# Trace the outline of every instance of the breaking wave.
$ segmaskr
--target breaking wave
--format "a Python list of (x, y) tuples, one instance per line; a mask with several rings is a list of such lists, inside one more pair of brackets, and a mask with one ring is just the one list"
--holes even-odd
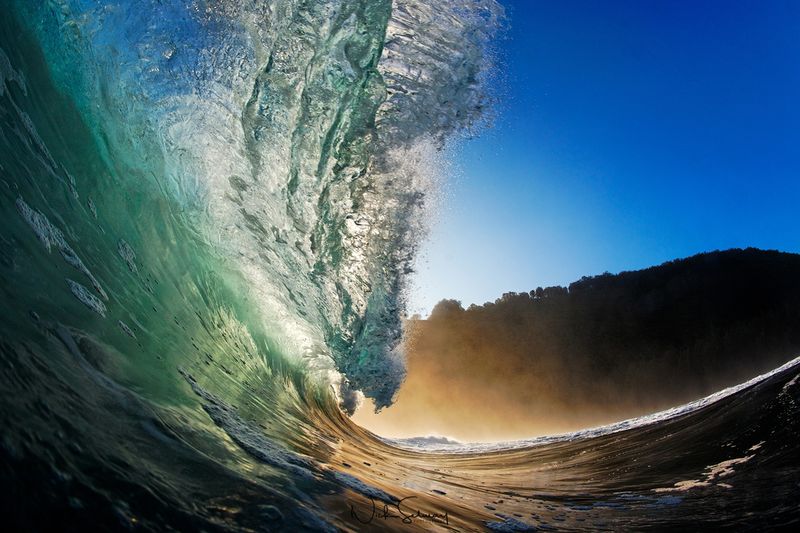
[[(668, 527), (784, 525), (797, 523), (796, 485), (798, 474), (796, 363), (684, 411), (576, 435), (478, 449), (430, 438), (398, 446), (355, 426), (346, 415), (365, 394), (380, 408), (390, 404), (405, 374), (400, 340), (408, 274), (445, 169), (447, 145), (475, 132), (491, 117), (492, 38), (503, 22), (503, 11), (493, 0), (49, 0), (0, 2), (0, 268), (0, 425), (0, 510), (11, 530), (104, 529), (239, 531), (360, 530), (377, 504), (387, 505), (380, 527), (513, 531), (554, 528), (634, 529)], [(718, 513), (714, 504), (735, 506), (740, 513)]]

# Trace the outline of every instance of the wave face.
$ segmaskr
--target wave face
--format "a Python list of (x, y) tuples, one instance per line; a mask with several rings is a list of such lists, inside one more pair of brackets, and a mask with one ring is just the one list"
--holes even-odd
[[(451, 140), (480, 127), (485, 116), (491, 39), (504, 15), (494, 1), (350, 0), (293, 1), (61, 0), (38, 2), (6, 0), (0, 7), (0, 288), (3, 312), (0, 330), (1, 509), (13, 529), (47, 529), (68, 523), (74, 529), (311, 530), (424, 527), (510, 531), (546, 526), (637, 527), (693, 524), (705, 518), (729, 525), (784, 524), (798, 520), (793, 495), (797, 476), (795, 366), (713, 400), (641, 425), (517, 445), (443, 453), (399, 448), (353, 425), (346, 416), (363, 392), (379, 407), (389, 405), (405, 373), (399, 340), (406, 280), (442, 170), (442, 150)], [(748, 515), (708, 513), (697, 494), (713, 494), (712, 502), (735, 501)], [(374, 501), (389, 506), (380, 519), (369, 512)], [(655, 474), (641, 465), (658, 460)]]
[[(154, 263), (145, 250), (176, 249), (164, 233), (182, 234), (177, 245), (186, 252), (166, 265), (187, 271), (227, 269), (241, 284), (220, 280), (246, 296), (254, 322), (278, 345), (283, 356), (329, 381), (339, 374), (344, 399), (356, 389), (374, 399), (378, 408), (389, 404), (404, 375), (402, 356), (396, 349), (400, 337), (405, 283), (425, 216), (425, 201), (435, 190), (438, 150), (451, 134), (474, 126), (486, 104), (480, 83), (486, 72), (487, 43), (500, 11), (491, 3), (453, 3), (443, 7), (427, 2), (354, 1), (276, 2), (177, 1), (93, 2), (71, 0), (34, 8), (24, 1), (17, 7), (41, 47), (55, 87), (75, 108), (82, 125), (63, 124), (62, 129), (82, 128), (93, 142), (98, 175), (90, 177), (56, 159), (41, 161), (42, 170), (74, 192), (73, 205), (92, 197), (101, 227), (112, 217), (122, 226), (106, 233), (124, 241), (125, 254), (151, 268)], [(163, 214), (133, 221), (119, 215), (111, 197), (121, 204), (129, 193), (145, 204), (161, 203)], [(29, 133), (37, 149), (50, 150), (35, 122)], [(47, 217), (44, 207), (20, 190), (20, 200)], [(85, 224), (96, 225), (83, 204)], [(9, 83), (14, 83), (17, 71), (9, 64)], [(115, 191), (96, 190), (113, 183)]]

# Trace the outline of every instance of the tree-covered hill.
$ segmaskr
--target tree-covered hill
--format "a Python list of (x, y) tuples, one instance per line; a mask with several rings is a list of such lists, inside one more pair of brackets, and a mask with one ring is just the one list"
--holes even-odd
[(479, 401), (482, 390), (516, 399), (524, 410), (555, 406), (587, 411), (608, 410), (629, 415), (690, 400), (764, 372), (800, 354), (800, 255), (752, 249), (705, 253), (638, 271), (586, 277), (565, 287), (538, 288), (527, 293), (507, 293), (495, 302), (463, 309), (459, 302), (445, 299), (436, 306), (428, 320), (409, 320), (409, 372), (424, 372), (428, 376), (458, 376), (458, 386)]

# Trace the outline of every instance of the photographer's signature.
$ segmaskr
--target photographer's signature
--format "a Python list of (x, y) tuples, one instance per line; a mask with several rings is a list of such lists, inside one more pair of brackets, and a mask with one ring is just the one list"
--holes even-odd
[(398, 519), (405, 524), (411, 524), (414, 518), (418, 518), (431, 521), (449, 524), (449, 519), (448, 512), (432, 512), (428, 513), (418, 509), (411, 509), (406, 502), (417, 496), (409, 496), (399, 500), (395, 503), (390, 505), (384, 502), (380, 508), (374, 498), (370, 498), (371, 504), (371, 509), (357, 511), (353, 503), (350, 503), (350, 516), (354, 519), (363, 524), (368, 524), (377, 518), (386, 520), (393, 519)]

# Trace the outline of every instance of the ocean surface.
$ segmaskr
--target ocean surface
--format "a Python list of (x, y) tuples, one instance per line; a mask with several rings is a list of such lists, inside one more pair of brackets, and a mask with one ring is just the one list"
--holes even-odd
[(446, 167), (447, 146), (482, 129), (492, 104), (492, 40), (503, 23), (503, 10), (491, 0), (436, 2), (428, 0), (118, 0), (0, 0), (0, 476), (2, 517), (9, 530), (354, 531), (409, 530), (476, 531), (790, 528), (800, 521), (799, 360), (738, 386), (676, 409), (600, 428), (519, 442), (473, 445), (431, 438), (391, 442), (354, 425), (347, 416), (364, 396), (380, 407), (389, 406), (405, 375), (400, 342), (408, 274)]

